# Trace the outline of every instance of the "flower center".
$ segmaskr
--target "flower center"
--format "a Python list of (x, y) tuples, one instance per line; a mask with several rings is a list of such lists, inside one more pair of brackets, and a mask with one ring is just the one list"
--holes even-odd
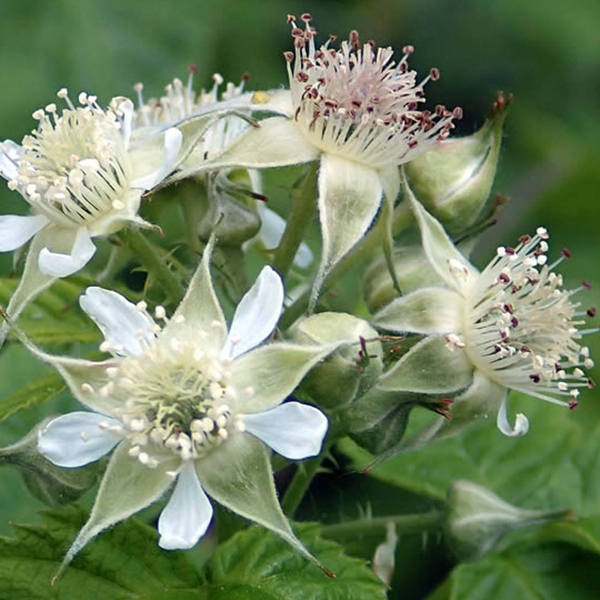
[(229, 383), (228, 363), (213, 352), (204, 352), (196, 342), (180, 342), (172, 340), (167, 350), (158, 340), (154, 340), (147, 351), (139, 357), (128, 357), (121, 360), (118, 367), (109, 370), (110, 382), (100, 393), (110, 395), (123, 404), (123, 408), (117, 410), (131, 444), (130, 454), (151, 467), (159, 463), (153, 455), (166, 449), (187, 460), (204, 456), (228, 439), (232, 426), (241, 429), (241, 425), (232, 413), (232, 406), (236, 396), (235, 392)]
[(81, 106), (75, 107), (69, 98), (66, 89), (58, 91), (58, 97), (64, 99), (68, 106), (59, 117), (56, 105), (50, 104), (34, 112), (33, 116), (38, 122), (38, 128), (24, 138), (22, 144), (24, 152), (17, 159), (18, 178), (8, 183), (11, 189), (18, 189), (35, 210), (61, 226), (77, 227), (90, 222), (114, 209), (118, 210), (124, 207), (120, 199), (127, 190), (131, 169), (126, 152), (127, 115), (115, 104), (105, 111), (97, 103), (96, 97), (81, 93), (78, 98)]
[[(535, 237), (523, 236), (517, 248), (499, 247), (495, 258), (478, 277), (467, 298), (465, 309), (465, 348), (473, 363), (491, 379), (504, 387), (516, 389), (552, 402), (576, 407), (580, 387), (593, 387), (593, 383), (582, 370), (593, 367), (588, 348), (579, 344), (583, 335), (596, 332), (599, 328), (579, 329), (585, 322), (585, 316), (595, 316), (595, 309), (579, 310), (580, 304), (573, 300), (574, 295), (589, 286), (585, 284), (574, 290), (564, 290), (562, 277), (553, 270), (563, 260), (571, 255), (565, 248), (561, 257), (551, 265), (547, 265), (548, 235), (544, 228), (538, 228)], [(556, 396), (568, 396), (568, 401), (559, 400)]]
[(404, 55), (398, 64), (394, 63), (392, 48), (375, 48), (373, 41), (361, 45), (358, 32), (352, 30), (348, 41), (342, 41), (339, 51), (328, 47), (335, 37), (316, 50), (314, 39), (317, 33), (310, 25), (311, 15), (304, 14), (305, 29), (298, 28), (293, 17), (289, 16), (296, 53), (286, 52), (291, 93), (296, 111), (294, 117), (314, 144), (326, 152), (336, 152), (351, 159), (378, 167), (405, 162), (429, 148), (433, 143), (448, 136), (454, 118), (461, 118), (462, 111), (458, 108), (451, 112), (439, 105), (434, 112), (417, 110), (418, 104), (424, 102), (423, 88), (428, 81), (439, 79), (439, 70), (433, 69), (421, 83), (417, 84), (415, 71), (408, 71), (407, 57), (414, 51), (411, 45), (403, 48)]

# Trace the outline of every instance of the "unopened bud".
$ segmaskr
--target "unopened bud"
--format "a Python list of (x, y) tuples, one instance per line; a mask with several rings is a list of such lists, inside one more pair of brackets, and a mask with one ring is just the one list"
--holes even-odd
[(442, 141), (434, 148), (406, 164), (404, 168), (409, 185), (416, 197), (428, 211), (441, 221), (449, 234), (455, 235), (465, 231), (475, 222), (489, 196), (495, 175), (500, 151), (503, 122), (506, 114), (506, 110), (497, 110), (476, 134), (460, 138), (453, 138)]
[(524, 528), (560, 521), (574, 521), (574, 516), (571, 510), (549, 511), (539, 511), (520, 509), (502, 500), (487, 488), (466, 480), (457, 480), (450, 487), (447, 498), (445, 533), (450, 546), (460, 560), (466, 562), (479, 560), (492, 551), (507, 533)]
[(373, 384), (382, 371), (382, 348), (377, 332), (365, 321), (349, 314), (325, 312), (310, 316), (298, 324), (293, 333), (294, 340), (304, 343), (325, 344), (343, 340), (344, 344), (326, 360), (315, 367), (304, 380), (299, 390), (300, 395), (313, 401), (322, 408), (332, 408), (344, 405), (363, 395)]

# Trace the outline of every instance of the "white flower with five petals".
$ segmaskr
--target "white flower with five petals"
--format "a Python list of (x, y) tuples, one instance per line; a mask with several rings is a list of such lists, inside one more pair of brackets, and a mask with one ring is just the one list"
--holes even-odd
[(297, 26), (294, 17), (289, 17), (295, 51), (285, 53), (291, 90), (255, 95), (255, 110), (280, 114), (261, 120), (258, 127), (250, 128), (233, 144), (220, 155), (192, 166), (190, 170), (242, 167), (253, 168), (271, 168), (319, 160), (318, 203), (323, 242), (320, 266), (313, 287), (313, 304), (328, 272), (360, 239), (371, 224), (380, 207), (383, 196), (391, 206), (398, 195), (400, 184), (398, 167), (431, 148), (439, 141), (447, 137), (455, 119), (461, 116), (460, 108), (451, 112), (439, 105), (434, 112), (417, 109), (424, 100), (423, 88), (428, 81), (439, 77), (438, 69), (433, 69), (423, 81), (417, 83), (415, 71), (409, 71), (407, 60), (413, 50), (411, 46), (404, 47), (404, 55), (398, 63), (394, 62), (392, 48), (375, 48), (371, 43), (361, 44), (355, 30), (337, 51), (330, 47), (331, 40), (319, 48), (315, 44), (316, 31), (310, 25), (311, 15), (303, 14), (304, 29)]
[(556, 266), (569, 255), (567, 250), (553, 264), (547, 264), (548, 232), (540, 226), (534, 236), (523, 236), (516, 247), (499, 247), (495, 258), (479, 273), (455, 247), (439, 223), (411, 196), (411, 202), (420, 227), (424, 251), (430, 264), (446, 287), (423, 287), (395, 300), (374, 315), (373, 324), (381, 330), (426, 335), (377, 382), (381, 391), (454, 396), (450, 420), (440, 417), (435, 424), (408, 442), (409, 446), (419, 445), (434, 438), (448, 435), (497, 408), (497, 426), (506, 436), (522, 436), (528, 431), (529, 423), (524, 414), (517, 414), (515, 425), (509, 424), (507, 400), (509, 391), (514, 390), (568, 408), (576, 408), (580, 390), (594, 385), (584, 371), (594, 366), (587, 346), (581, 344), (582, 337), (599, 329), (585, 327), (585, 317), (595, 315), (594, 309), (585, 310), (573, 297), (587, 285), (571, 290), (563, 289), (563, 277), (555, 272)]
[(191, 548), (207, 530), (214, 512), (207, 495), (231, 510), (276, 532), (309, 558), (313, 559), (294, 535), (277, 501), (267, 447), (294, 461), (319, 454), (327, 428), (327, 419), (319, 409), (293, 401), (283, 403), (308, 371), (334, 348), (275, 342), (257, 347), (272, 333), (281, 312), (284, 293), (279, 275), (267, 266), (237, 307), (229, 332), (211, 283), (209, 270), (209, 247), (182, 303), (170, 320), (159, 306), (154, 315), (165, 323), (162, 328), (148, 315), (144, 303), (134, 305), (115, 292), (90, 287), (80, 300), (82, 308), (94, 319), (106, 338), (101, 348), (114, 356), (100, 363), (48, 355), (24, 340), (36, 355), (56, 368), (64, 377), (76, 397), (95, 412), (75, 412), (54, 419), (39, 433), (39, 451), (56, 465), (71, 468), (94, 462), (114, 449), (90, 517), (67, 554), (65, 564), (95, 535), (160, 498), (174, 484), (173, 492), (159, 519), (160, 546), (167, 549)]
[(84, 93), (79, 94), (79, 106), (74, 105), (64, 88), (57, 94), (68, 106), (60, 112), (54, 103), (34, 112), (39, 127), (24, 138), (21, 145), (9, 140), (0, 143), (0, 175), (8, 180), (8, 187), (19, 192), (32, 208), (29, 216), (0, 215), (0, 251), (13, 251), (33, 238), (22, 279), (8, 307), (8, 312), (14, 319), (31, 300), (57, 278), (69, 276), (84, 267), (97, 250), (91, 238), (113, 233), (128, 223), (147, 224), (137, 215), (142, 194), (158, 185), (175, 167), (182, 144), (182, 133), (173, 127), (131, 143), (133, 103), (125, 98), (113, 98), (108, 109), (101, 108), (95, 97)]

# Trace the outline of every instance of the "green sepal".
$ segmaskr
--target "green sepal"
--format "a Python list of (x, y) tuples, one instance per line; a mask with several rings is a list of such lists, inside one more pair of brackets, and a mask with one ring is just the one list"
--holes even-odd
[(167, 475), (167, 471), (176, 471), (179, 462), (174, 456), (163, 460), (154, 468), (143, 465), (137, 459), (129, 455), (130, 444), (122, 441), (114, 450), (99, 488), (89, 519), (80, 531), (65, 556), (57, 577), (60, 575), (80, 550), (102, 531), (140, 511), (160, 498), (173, 483), (173, 478)]
[(506, 110), (499, 110), (474, 134), (459, 138), (450, 138), (439, 143), (431, 150), (415, 158), (404, 166), (408, 182), (417, 199), (438, 219), (451, 234), (457, 235), (469, 228), (477, 219), (489, 196), (496, 172), (502, 139), (502, 128), (506, 114)]
[(291, 545), (294, 549), (314, 563), (323, 570), (327, 571), (296, 537), (279, 504), (275, 488), (268, 449), (261, 441), (249, 434), (236, 433), (224, 444), (210, 455), (207, 460), (196, 460), (195, 465), (202, 487), (211, 498), (237, 514), (258, 524), (274, 532)]
[(231, 384), (241, 394), (236, 406), (241, 413), (251, 413), (263, 411), (278, 405), (292, 393), (309, 370), (338, 347), (339, 343), (323, 345), (306, 345), (279, 342), (259, 347), (237, 358), (231, 365)]
[(442, 337), (428, 337), (419, 342), (379, 379), (377, 387), (386, 391), (400, 391), (431, 394), (443, 394), (457, 391), (470, 385), (473, 375), (473, 368), (464, 352), (460, 349), (451, 350), (446, 347), (447, 341)]
[(456, 333), (462, 330), (463, 311), (464, 299), (454, 291), (443, 288), (422, 288), (393, 301), (373, 316), (372, 323), (378, 328), (399, 333), (440, 334)]

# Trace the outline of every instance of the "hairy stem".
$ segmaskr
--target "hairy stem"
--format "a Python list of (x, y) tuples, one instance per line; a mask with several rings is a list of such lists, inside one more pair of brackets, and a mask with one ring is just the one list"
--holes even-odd
[(129, 247), (137, 258), (167, 295), (171, 302), (176, 303), (183, 297), (185, 290), (178, 277), (170, 269), (164, 255), (155, 248), (137, 228), (127, 228), (122, 230), (119, 234), (120, 239)]
[(290, 215), (282, 237), (273, 257), (273, 267), (281, 276), (285, 280), (294, 260), (296, 254), (302, 242), (306, 228), (315, 214), (316, 206), (315, 192), (317, 177), (317, 167), (311, 167), (299, 186), (291, 191), (293, 202)]
[(325, 537), (337, 539), (342, 539), (359, 536), (367, 534), (385, 534), (388, 523), (392, 523), (396, 526), (400, 533), (417, 532), (435, 530), (442, 527), (444, 515), (443, 511), (432, 511), (420, 513), (389, 516), (364, 518), (330, 525), (325, 525), (320, 532)]

